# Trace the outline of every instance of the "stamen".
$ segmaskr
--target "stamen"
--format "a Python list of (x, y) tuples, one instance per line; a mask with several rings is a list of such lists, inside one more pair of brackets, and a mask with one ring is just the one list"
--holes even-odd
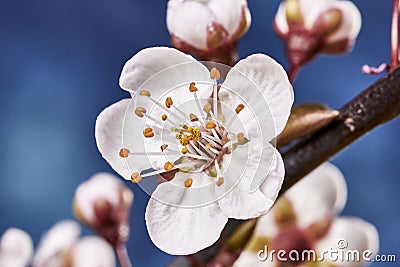
[(217, 161), (214, 161), (215, 168), (217, 173), (218, 178), (219, 177), (216, 183), (217, 186), (221, 186), (224, 182), (224, 178), (222, 177), (221, 170)]
[(203, 107), (203, 111), (207, 113), (208, 114), (209, 114), (211, 110), (211, 106), (210, 103), (206, 103)]
[(224, 182), (224, 178), (223, 177), (219, 177), (216, 183), (217, 186), (221, 186)]
[(135, 113), (138, 117), (143, 118), (145, 113), (147, 112), (145, 108), (141, 107), (137, 107), (135, 110)]
[(214, 140), (221, 144), (222, 144), (222, 142), (219, 136), (215, 130), (216, 129), (211, 129), (212, 132), (215, 139)]
[[(142, 178), (149, 177), (157, 174), (161, 174), (169, 171), (169, 170), (161, 169), (159, 170), (147, 173), (142, 175)], [(178, 164), (180, 165), (175, 165), (171, 170), (176, 169), (188, 167), (190, 167), (194, 166), (194, 163), (192, 162), (187, 162), (189, 163)]]
[(119, 156), (123, 158), (127, 158), (129, 155), (130, 154), (130, 150), (125, 148), (121, 148), (119, 152)]
[(182, 155), (183, 154), (186, 154), (188, 151), (189, 150), (185, 147), (184, 146), (181, 150)]
[(193, 183), (193, 179), (191, 178), (189, 178), (185, 180), (184, 184), (186, 188), (187, 188), (191, 187)]
[(192, 92), (197, 92), (198, 90), (198, 88), (196, 87), (194, 82), (192, 82), (191, 84), (190, 82), (189, 91)]
[(154, 137), (154, 133), (152, 128), (146, 128), (143, 132), (143, 133), (146, 138), (150, 138)]
[(171, 97), (167, 97), (166, 101), (165, 99), (165, 104), (167, 108), (170, 108), (173, 104), (172, 98)]
[(237, 139), (239, 144), (244, 144), (246, 141), (244, 135), (244, 133), (240, 132), (242, 133), (238, 133), (237, 135)]
[(167, 116), (166, 114), (163, 114), (161, 117), (162, 120), (165, 121), (166, 121), (168, 117)]
[(213, 137), (210, 136), (203, 133), (202, 136), (204, 139), (213, 145), (213, 147), (217, 147), (217, 148), (221, 149), (221, 147), (218, 143), (214, 142)]
[(197, 116), (192, 113), (189, 115), (191, 121), (194, 122), (198, 121), (199, 120)]
[(164, 151), (164, 150), (168, 148), (168, 145), (167, 144), (163, 144), (160, 148), (163, 153)]
[(164, 165), (164, 169), (167, 171), (169, 171), (173, 169), (174, 167), (174, 165), (170, 162), (166, 162)]
[(202, 110), (201, 105), (196, 92), (194, 92), (194, 97), (196, 101), (197, 106), (199, 113), (202, 113)]
[(236, 107), (235, 112), (238, 114), (243, 110), (245, 106), (242, 104), (240, 104)]
[(141, 90), (139, 94), (142, 96), (145, 96), (150, 97), (151, 95), (149, 91), (147, 90)]
[(131, 177), (131, 181), (134, 183), (138, 183), (142, 180), (142, 176), (137, 172), (136, 172), (132, 174)]
[(212, 129), (216, 127), (216, 124), (214, 122), (210, 121), (206, 123), (206, 128), (208, 129)]
[(210, 72), (210, 78), (213, 80), (219, 80), (221, 76), (221, 75), (218, 69), (214, 68), (212, 68)]

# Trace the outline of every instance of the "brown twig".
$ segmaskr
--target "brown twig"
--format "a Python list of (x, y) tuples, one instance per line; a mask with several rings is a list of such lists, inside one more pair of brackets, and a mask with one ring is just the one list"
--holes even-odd
[[(282, 155), (285, 163), (286, 175), (280, 194), (282, 194), (303, 177), (322, 163), (326, 161), (360, 137), (379, 125), (394, 119), (400, 114), (400, 68), (397, 68), (370, 86), (340, 109), (340, 115), (330, 124), (306, 140), (295, 146)], [(228, 237), (241, 222), (236, 220), (230, 220), (225, 228), (221, 239), (212, 246), (204, 250), (193, 255), (201, 266), (204, 266), (213, 259), (218, 258), (217, 253)], [(182, 265), (179, 267), (188, 267), (191, 265)]]

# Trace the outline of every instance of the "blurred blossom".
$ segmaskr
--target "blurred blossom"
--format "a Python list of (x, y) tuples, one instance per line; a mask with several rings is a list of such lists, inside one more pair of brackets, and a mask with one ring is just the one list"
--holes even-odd
[(167, 12), (167, 26), (171, 36), (174, 47), (186, 53), (195, 55), (201, 60), (205, 60), (218, 62), (230, 65), (234, 65), (238, 61), (237, 48), (237, 42), (247, 31), (251, 23), (251, 16), (245, 0), (169, 0)]
[(22, 230), (15, 228), (10, 228), (5, 231), (1, 237), (0, 242), (0, 267), (23, 267), (28, 266), (32, 257), (33, 253), (33, 243), (31, 237), (27, 233)]
[[(339, 170), (331, 164), (325, 163), (304, 178), (285, 193), (276, 203), (269, 213), (260, 218), (252, 237), (244, 250), (234, 265), (235, 267), (280, 266), (287, 264), (291, 266), (322, 266), (335, 267), (350, 266), (354, 267), (368, 265), (363, 257), (363, 253), (368, 250), (372, 252), (366, 256), (373, 260), (373, 255), (377, 253), (379, 245), (378, 234), (374, 226), (359, 218), (353, 217), (335, 217), (341, 211), (345, 205), (347, 197), (347, 188), (344, 178)], [(273, 250), (277, 251), (284, 250), (287, 262), (279, 261), (276, 255), (272, 256), (267, 254), (269, 258), (264, 261), (259, 260), (257, 254), (260, 250), (265, 251), (267, 245), (269, 253)], [(289, 255), (297, 255), (291, 251), (296, 251), (298, 255), (307, 255), (303, 251), (314, 251), (317, 260), (312, 260), (314, 256), (290, 260)], [(359, 251), (360, 260), (345, 255), (354, 255), (352, 251)], [(324, 251), (336, 251), (336, 255), (327, 253), (322, 257)]]
[(129, 216), (130, 210), (133, 200), (133, 192), (123, 184), (118, 178), (111, 174), (107, 173), (98, 173), (80, 185), (76, 190), (73, 205), (73, 209), (76, 217), (81, 221), (95, 230), (111, 244), (114, 246), (121, 242), (126, 242), (129, 235)]
[[(157, 175), (160, 183), (152, 194), (145, 215), (149, 235), (157, 247), (170, 254), (191, 254), (207, 247), (217, 241), (228, 218), (247, 219), (257, 217), (267, 212), (276, 199), (284, 177), (283, 161), (278, 151), (270, 143), (285, 127), (293, 101), (293, 90), (282, 67), (268, 56), (260, 54), (253, 55), (240, 61), (232, 68), (224, 71), (227, 75), (223, 84), (219, 85), (220, 71), (214, 68), (210, 71), (192, 57), (172, 48), (158, 47), (143, 50), (131, 58), (124, 66), (120, 80), (121, 87), (131, 93), (134, 98), (121, 100), (102, 111), (96, 121), (96, 141), (101, 154), (118, 173), (126, 179), (140, 184), (143, 178)], [(142, 172), (153, 168), (153, 172)], [(227, 66), (217, 65), (222, 68)]]
[(359, 11), (355, 5), (349, 1), (327, 0), (286, 0), (281, 3), (275, 18), (275, 29), (279, 36), (285, 40), (287, 55), (292, 66), (300, 66), (311, 60), (317, 53), (321, 52), (331, 54), (337, 54), (349, 51), (353, 46), (360, 30), (361, 26), (361, 16)]
[(102, 239), (98, 237), (84, 237), (80, 239), (80, 227), (78, 223), (70, 220), (65, 220), (55, 224), (41, 239), (32, 264), (33, 267), (115, 267), (115, 257), (112, 247)]

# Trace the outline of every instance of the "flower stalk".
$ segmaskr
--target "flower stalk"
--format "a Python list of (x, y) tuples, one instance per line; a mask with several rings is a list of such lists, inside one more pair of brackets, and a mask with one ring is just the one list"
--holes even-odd
[(126, 244), (125, 242), (121, 242), (115, 246), (115, 249), (118, 261), (120, 266), (123, 267), (132, 267), (132, 264), (130, 260), (129, 256), (127, 252)]

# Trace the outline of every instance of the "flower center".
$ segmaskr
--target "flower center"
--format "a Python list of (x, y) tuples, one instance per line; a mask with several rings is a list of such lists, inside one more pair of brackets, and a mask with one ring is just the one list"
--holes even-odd
[[(233, 116), (230, 120), (226, 121), (222, 110), (222, 106), (219, 97), (220, 86), (216, 83), (220, 76), (218, 69), (213, 68), (210, 72), (210, 76), (214, 81), (211, 96), (202, 102), (198, 97), (197, 92), (199, 90), (194, 82), (190, 83), (189, 88), (189, 92), (193, 94), (194, 104), (190, 106), (192, 113), (175, 105), (172, 97), (166, 97), (164, 104), (152, 98), (150, 91), (145, 90), (141, 90), (138, 97), (146, 97), (152, 102), (163, 112), (159, 119), (155, 118), (152, 114), (148, 114), (146, 108), (142, 107), (136, 107), (135, 112), (136, 116), (140, 118), (147, 118), (153, 125), (146, 125), (143, 131), (143, 136), (151, 141), (163, 132), (168, 136), (173, 136), (174, 141), (166, 142), (160, 146), (160, 151), (144, 152), (139, 152), (126, 148), (121, 148), (119, 152), (120, 157), (125, 158), (136, 155), (159, 156), (164, 156), (166, 159), (162, 169), (157, 170), (141, 175), (140, 171), (132, 174), (132, 181), (135, 183), (140, 182), (142, 178), (158, 174), (164, 174), (179, 171), (189, 174), (183, 185), (188, 188), (192, 186), (194, 179), (190, 177), (190, 173), (204, 172), (209, 176), (215, 178), (215, 184), (220, 187), (224, 182), (221, 169), (224, 155), (230, 154), (235, 148), (248, 142), (243, 132), (231, 133), (228, 130), (235, 117)], [(243, 104), (239, 104), (234, 111), (235, 116), (241, 112), (245, 107)], [(167, 123), (172, 126), (169, 131), (165, 131)], [(177, 156), (177, 160), (170, 160), (168, 156)]]

